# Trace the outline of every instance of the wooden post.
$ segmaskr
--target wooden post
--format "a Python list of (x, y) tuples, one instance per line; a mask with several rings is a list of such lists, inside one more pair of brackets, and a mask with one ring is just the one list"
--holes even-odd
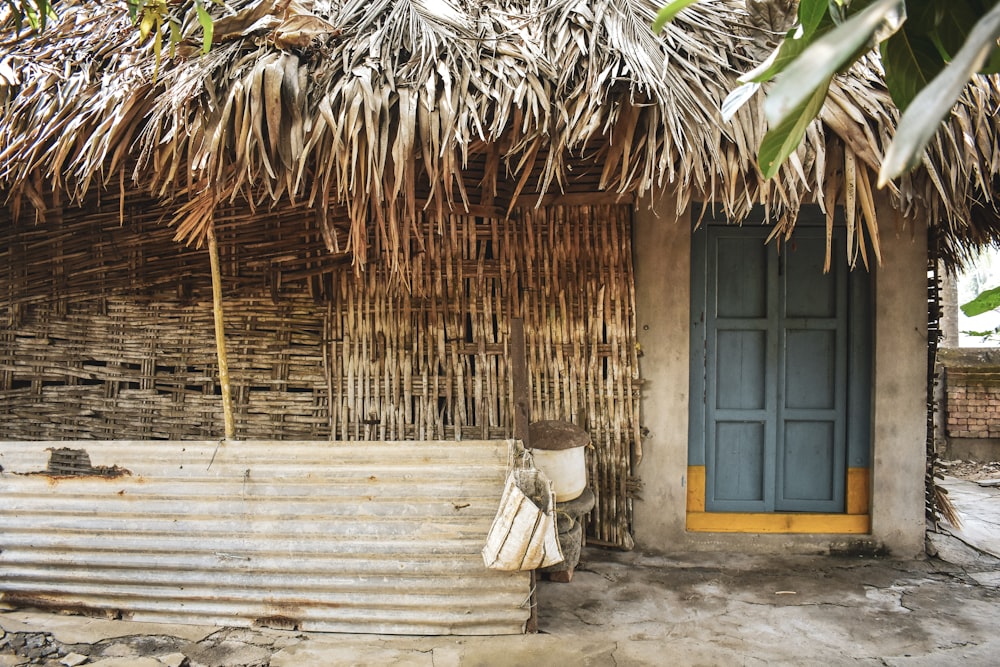
[[(511, 369), (514, 399), (513, 404), (514, 411), (513, 430), (514, 438), (520, 440), (525, 448), (530, 448), (529, 430), (530, 420), (530, 392), (523, 318), (512, 318), (510, 324), (510, 341)], [(532, 569), (530, 577), (529, 617), (526, 624), (526, 633), (538, 633), (537, 592), (538, 572)]]
[(513, 433), (514, 438), (521, 440), (526, 448), (530, 447), (529, 438), (530, 410), (530, 392), (523, 318), (513, 318), (510, 323), (510, 339), (511, 369), (514, 398)]
[(207, 233), (211, 267), (215, 337), (219, 368), (219, 378), (222, 396), (224, 418), (225, 440), (232, 440), (235, 436), (235, 427), (232, 398), (224, 331), (224, 322), (222, 296), (221, 273), (218, 252), (218, 248), (213, 221), (209, 223)]

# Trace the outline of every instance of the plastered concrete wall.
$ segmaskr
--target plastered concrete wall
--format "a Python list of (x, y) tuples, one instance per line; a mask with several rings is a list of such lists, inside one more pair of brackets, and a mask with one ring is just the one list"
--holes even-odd
[(874, 437), (872, 480), (872, 534), (897, 557), (915, 557), (924, 554), (924, 480), (926, 441), (927, 288), (926, 283), (927, 251), (925, 226), (917, 223), (906, 224), (895, 211), (883, 204), (879, 208), (883, 263), (875, 273), (875, 356), (873, 421)]
[(643, 486), (634, 506), (636, 545), (641, 549), (663, 552), (706, 551), (786, 552), (807, 553), (887, 548), (897, 558), (917, 557), (923, 553), (923, 469), (924, 463), (926, 332), (926, 238), (922, 225), (905, 227), (890, 208), (881, 206), (880, 229), (884, 264), (875, 275), (875, 360), (873, 396), (873, 531), (871, 535), (787, 535), (692, 533), (685, 531), (690, 327), (690, 286), (691, 222), (689, 213), (677, 219), (674, 200), (664, 198), (651, 210), (641, 204), (636, 212), (634, 230), (636, 300), (642, 393), (643, 457), (635, 471)]
[(634, 503), (635, 537), (640, 548), (666, 551), (673, 541), (684, 534), (688, 427), (690, 275), (691, 227), (688, 214), (680, 220), (674, 215), (675, 201), (665, 198), (652, 210), (643, 203), (637, 209), (634, 221), (634, 261), (638, 338), (641, 354), (639, 363), (642, 391), (641, 419), (646, 435), (643, 441), (643, 456), (635, 472), (642, 482), (641, 498)]

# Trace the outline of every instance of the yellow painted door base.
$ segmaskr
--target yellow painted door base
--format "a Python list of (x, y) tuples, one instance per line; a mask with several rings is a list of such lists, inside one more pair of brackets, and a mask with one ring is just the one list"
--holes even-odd
[(705, 512), (705, 466), (689, 466), (687, 481), (687, 503), (686, 530), (695, 532), (764, 533), (789, 534), (865, 534), (870, 532), (869, 492), (869, 472), (867, 468), (849, 468), (847, 477), (846, 514), (789, 513), (751, 513)]

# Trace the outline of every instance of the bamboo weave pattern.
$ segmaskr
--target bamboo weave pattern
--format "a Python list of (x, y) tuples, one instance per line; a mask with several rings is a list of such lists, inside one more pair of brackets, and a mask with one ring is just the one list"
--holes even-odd
[[(590, 478), (598, 499), (589, 531), (596, 540), (629, 547), (631, 453), (638, 442), (638, 397), (630, 229), (632, 208), (628, 205), (556, 206), (516, 208), (510, 217), (488, 212), (441, 219), (428, 215), (409, 241), (414, 250), (405, 276), (378, 261), (355, 273), (348, 257), (327, 252), (308, 208), (249, 214), (235, 211), (217, 220), (224, 276), (226, 323), (238, 437), (269, 439), (439, 439), (506, 438), (512, 435), (511, 383), (507, 366), (509, 318), (525, 318), (533, 419), (566, 419), (591, 433)], [(38, 224), (27, 216), (2, 222), (0, 305), (0, 439), (207, 439), (223, 435), (213, 336), (208, 252), (174, 244), (155, 207), (139, 200), (111, 198), (84, 209), (53, 210)], [(373, 233), (371, 252), (379, 252), (378, 234)]]

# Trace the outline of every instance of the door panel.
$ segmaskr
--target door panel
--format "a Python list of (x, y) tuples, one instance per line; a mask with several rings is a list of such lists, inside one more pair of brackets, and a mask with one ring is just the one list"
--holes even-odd
[[(797, 229), (799, 235), (795, 242), (786, 246), (782, 255), (779, 294), (783, 304), (777, 324), (781, 346), (777, 417), (779, 424), (777, 485), (774, 509), (780, 511), (845, 512), (844, 496), (846, 485), (847, 289), (846, 273), (841, 263), (834, 263), (827, 274), (822, 273), (826, 239), (821, 229)], [(841, 240), (839, 230), (834, 239)]]
[(771, 259), (769, 249), (758, 234), (747, 235), (739, 228), (716, 229), (708, 250), (709, 268), (706, 283), (710, 306), (707, 320), (706, 467), (714, 473), (706, 477), (706, 506), (717, 511), (768, 511), (774, 504), (775, 421), (772, 416), (776, 406), (777, 331), (774, 325), (777, 266)]
[(836, 409), (836, 330), (810, 330), (796, 329), (785, 331), (785, 406), (790, 409)]
[(765, 405), (766, 365), (766, 331), (754, 330), (734, 330), (732, 331), (719, 331), (717, 337), (717, 351), (718, 357), (716, 389), (716, 405), (718, 409), (763, 410)]
[(715, 277), (718, 284), (715, 314), (717, 318), (762, 318), (767, 316), (767, 279), (768, 249), (760, 242), (749, 243), (738, 235), (729, 235), (718, 238), (715, 254)]
[(796, 232), (813, 233), (812, 237), (803, 235), (784, 247), (784, 312), (786, 317), (827, 318), (837, 317), (837, 288), (839, 275), (843, 268), (839, 262), (831, 262), (830, 272), (824, 276), (823, 269), (825, 254), (825, 236), (820, 235), (819, 230), (800, 230)]
[(825, 421), (798, 421), (786, 420), (785, 425), (784, 436), (785, 444), (780, 497), (787, 502), (802, 501), (820, 502), (835, 500), (836, 490), (833, 480), (837, 473), (836, 459), (842, 455), (842, 449), (836, 445), (833, 424)]
[(767, 228), (707, 227), (705, 296), (707, 302), (705, 330), (706, 379), (705, 396), (706, 510), (713, 511), (773, 512), (778, 511), (843, 512), (846, 471), (847, 274), (838, 265), (828, 274), (822, 272), (825, 248), (824, 229), (796, 229), (796, 242), (784, 244), (780, 255), (775, 244), (765, 244)]
[(752, 502), (764, 503), (765, 499), (765, 489), (766, 429), (764, 422), (721, 422), (717, 424), (716, 450), (714, 458), (716, 462), (715, 473), (716, 499), (721, 501)]

